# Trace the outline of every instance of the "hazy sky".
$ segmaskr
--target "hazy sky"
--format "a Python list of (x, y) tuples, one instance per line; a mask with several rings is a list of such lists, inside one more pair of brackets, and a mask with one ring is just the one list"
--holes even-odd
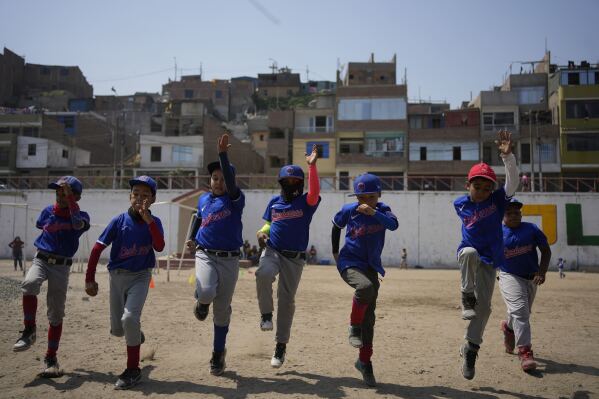
[[(396, 52), (399, 77), (407, 69), (409, 99), (446, 100), (454, 107), (492, 85), (500, 84), (512, 61), (538, 60), (543, 56), (546, 38), (553, 62), (562, 64), (570, 60), (599, 63), (599, 0), (525, 0), (413, 1), (239, 0), (169, 1), (139, 0), (65, 1), (0, 0), (0, 45), (26, 57), (26, 62), (56, 65), (78, 65), (94, 88), (94, 94), (110, 94), (113, 86), (121, 96), (140, 91), (159, 92), (162, 84), (174, 78), (174, 56), (181, 74), (197, 74), (201, 64), (205, 80), (268, 72), (272, 60), (301, 74), (302, 81), (306, 80), (306, 67), (312, 80), (334, 80), (337, 62), (366, 61), (371, 53), (375, 53), (375, 60), (390, 60)], [(513, 70), (519, 72), (519, 64)]]

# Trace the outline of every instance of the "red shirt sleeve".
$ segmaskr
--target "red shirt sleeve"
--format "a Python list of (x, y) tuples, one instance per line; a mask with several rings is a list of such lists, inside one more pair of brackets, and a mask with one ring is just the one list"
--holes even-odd
[(152, 243), (154, 250), (160, 252), (164, 249), (165, 245), (165, 243), (163, 235), (154, 220), (148, 225), (152, 239)]
[(316, 164), (310, 164), (308, 170), (308, 189), (307, 202), (309, 206), (315, 206), (318, 202), (320, 190), (319, 179)]
[(99, 260), (100, 256), (102, 252), (106, 247), (106, 246), (100, 243), (96, 243), (93, 248), (90, 254), (87, 267), (85, 281), (86, 283), (95, 281), (95, 276), (97, 264)]

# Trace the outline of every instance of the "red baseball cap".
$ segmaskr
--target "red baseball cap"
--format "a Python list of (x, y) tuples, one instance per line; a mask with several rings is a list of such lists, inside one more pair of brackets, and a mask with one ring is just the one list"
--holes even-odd
[(484, 178), (490, 180), (494, 183), (497, 183), (496, 175), (493, 169), (487, 164), (482, 162), (478, 164), (475, 164), (470, 170), (468, 174), (468, 182), (477, 177)]

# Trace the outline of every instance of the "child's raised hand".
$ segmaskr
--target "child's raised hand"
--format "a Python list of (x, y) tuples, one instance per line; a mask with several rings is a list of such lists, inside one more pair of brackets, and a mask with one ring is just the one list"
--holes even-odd
[(229, 135), (225, 133), (218, 140), (217, 149), (218, 147), (218, 153), (220, 153), (227, 152), (229, 147), (231, 147), (231, 144), (229, 144)]
[(363, 214), (370, 216), (371, 216), (375, 214), (375, 209), (374, 209), (367, 204), (361, 204), (357, 207), (356, 211)]
[(499, 138), (499, 140), (496, 140), (495, 143), (497, 146), (501, 154), (506, 155), (510, 154), (512, 152), (512, 148), (511, 133), (506, 130), (502, 130), (498, 132)]
[(148, 224), (149, 224), (154, 220), (148, 210), (150, 206), (149, 202), (146, 198), (141, 205), (138, 211), (138, 212), (144, 221)]
[(313, 144), (311, 153), (309, 156), (306, 152), (306, 161), (308, 164), (309, 165), (315, 164), (317, 160), (318, 156), (318, 152), (317, 145), (315, 144)]

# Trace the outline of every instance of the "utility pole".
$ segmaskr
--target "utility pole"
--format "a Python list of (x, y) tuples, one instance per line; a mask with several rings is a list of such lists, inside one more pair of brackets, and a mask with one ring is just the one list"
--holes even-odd
[(539, 192), (543, 192), (543, 185), (542, 170), (541, 149), (541, 138), (539, 133), (538, 118), (538, 111), (536, 114), (535, 122), (536, 130), (536, 134), (538, 153), (539, 178)]
[(532, 132), (532, 112), (530, 107), (529, 109), (528, 115), (529, 121), (529, 142), (530, 140), (529, 149), (530, 158), (531, 176), (530, 182), (531, 186), (531, 191), (534, 192), (535, 190), (534, 166), (534, 154)]

